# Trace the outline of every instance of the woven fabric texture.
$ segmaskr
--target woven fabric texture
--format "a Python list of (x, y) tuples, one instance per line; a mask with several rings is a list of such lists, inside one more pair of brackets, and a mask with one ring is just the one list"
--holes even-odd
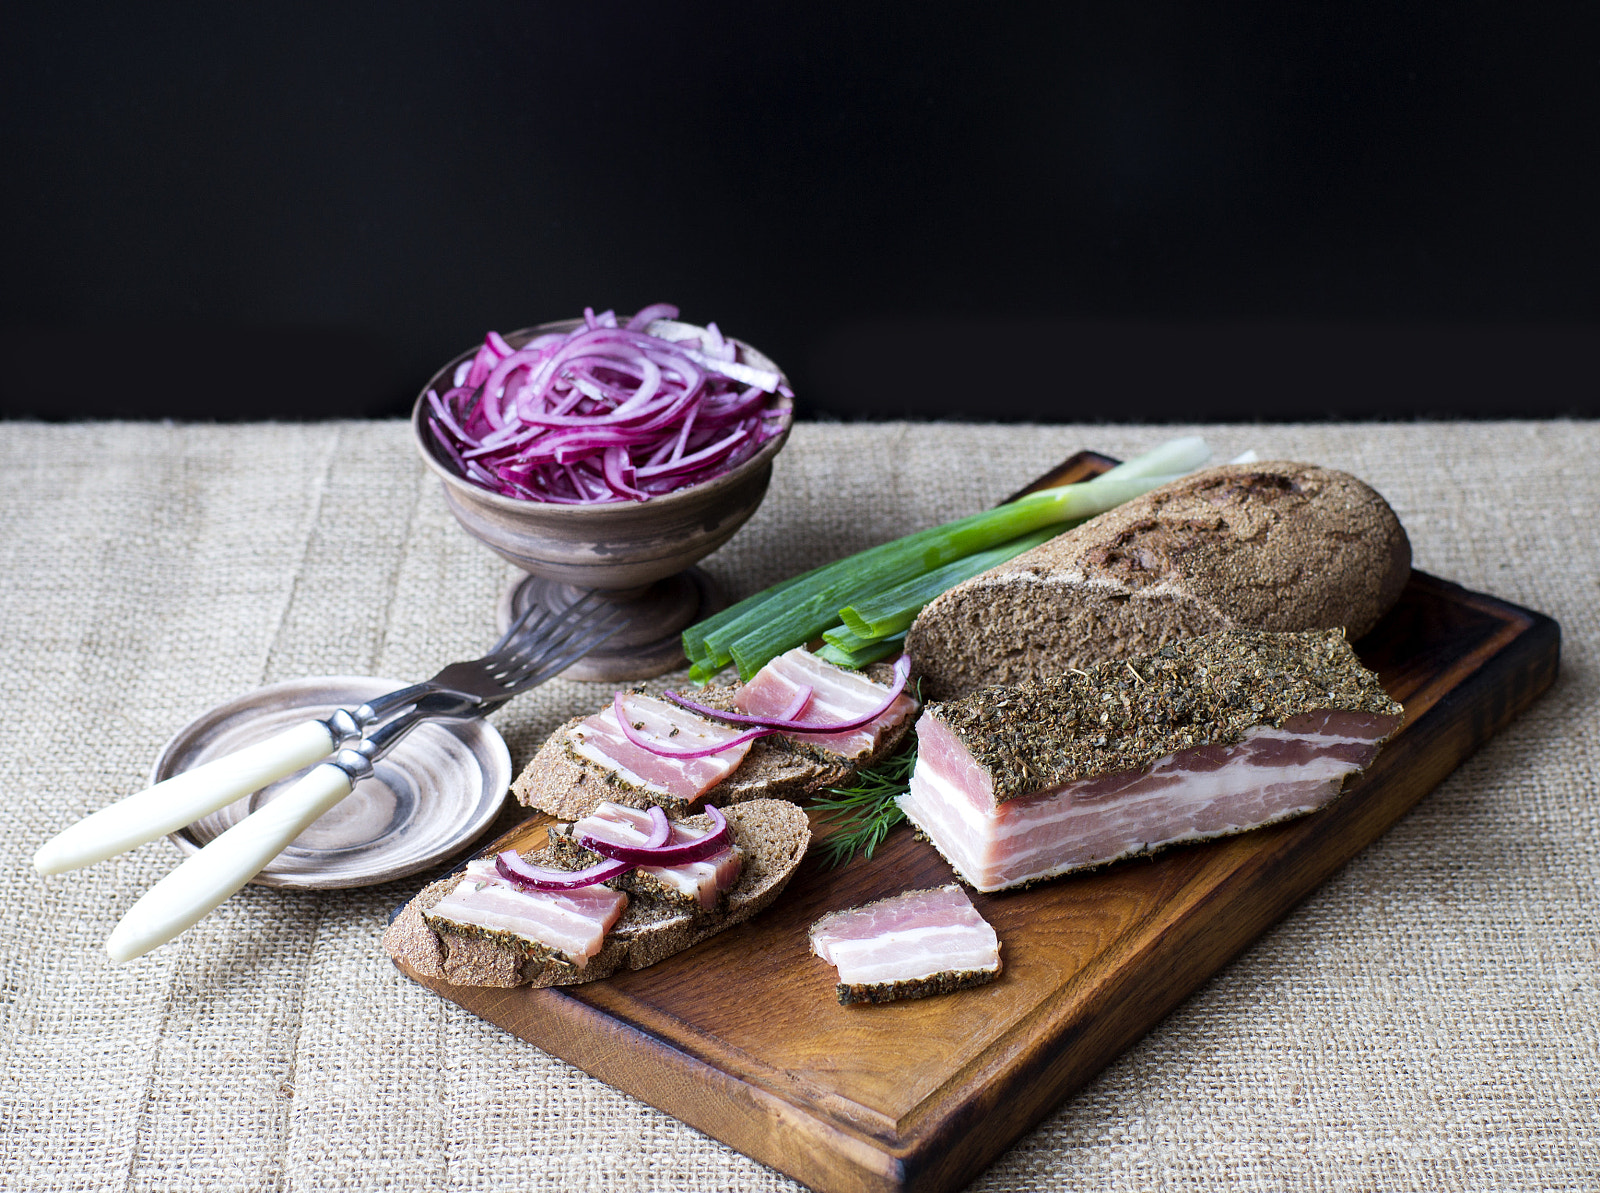
[[(415, 889), (408, 881), (348, 892), (298, 893), (250, 887), (174, 943), (126, 966), (109, 964), (101, 945), (123, 910), (178, 859), (165, 840), (74, 874), (40, 879), (28, 861), (44, 838), (144, 781), (160, 745), (196, 714), (266, 683), (325, 673), (420, 677), (486, 646), (509, 567), (458, 530), (400, 423), (236, 426), (0, 424), (0, 676), (4, 676), (0, 856), (0, 1184), (15, 1190), (790, 1190), (794, 1182), (444, 1002), (397, 974), (377, 945), (387, 915)], [(1553, 689), (1375, 843), (993, 1164), (974, 1190), (1600, 1189), (1600, 678), (1599, 425), (1545, 423), (1205, 427), (1219, 459), (1247, 449), (1349, 469), (1386, 494), (1408, 528), (1419, 568), (1554, 616), (1564, 629), (1562, 672)], [(745, 529), (705, 565), (735, 596), (884, 539), (985, 507), (1081, 447), (1127, 457), (1187, 428), (801, 424), (778, 461), (769, 498)], [(556, 681), (494, 715), (519, 766), (559, 722), (595, 704), (595, 686)]]

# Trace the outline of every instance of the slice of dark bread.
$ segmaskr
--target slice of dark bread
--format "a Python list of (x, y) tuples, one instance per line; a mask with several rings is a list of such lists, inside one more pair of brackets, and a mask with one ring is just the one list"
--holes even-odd
[(1400, 596), (1410, 572), (1410, 543), (1393, 511), (1378, 493), (1350, 474), (1306, 464), (1280, 461), (1219, 466), (1194, 473), (1099, 516), (944, 593), (923, 608), (905, 642), (927, 699), (954, 699), (990, 685), (1047, 679), (1101, 659), (1149, 654), (1170, 641), (1236, 628), (1297, 631), (1343, 627), (1352, 641), (1366, 633)]
[[(642, 969), (760, 913), (779, 895), (802, 860), (810, 840), (809, 818), (795, 804), (780, 800), (754, 800), (726, 810), (735, 843), (744, 853), (744, 869), (721, 910), (700, 915), (635, 896), (596, 954), (581, 969), (564, 958), (526, 942), (450, 931), (428, 921), (428, 914), (463, 877), (458, 873), (427, 886), (407, 904), (385, 933), (382, 942), (391, 956), (422, 975), (461, 985), (498, 987), (571, 985), (602, 979), (621, 969)], [(547, 850), (527, 855), (530, 863), (548, 865), (554, 862)], [(705, 827), (705, 818), (692, 818), (687, 822)]]
[[(801, 801), (815, 792), (848, 782), (856, 772), (895, 752), (914, 720), (910, 717), (883, 735), (876, 749), (866, 757), (851, 761), (775, 736), (756, 740), (739, 766), (696, 803), (726, 807), (757, 799)], [(688, 805), (657, 792), (632, 786), (614, 772), (573, 752), (568, 732), (584, 718), (575, 718), (556, 730), (510, 786), (518, 802), (566, 820), (577, 820), (605, 800), (640, 808), (659, 805), (672, 816), (689, 810)], [(718, 686), (694, 694), (696, 702), (732, 712), (734, 686)], [(885, 682), (882, 673), (870, 672), (880, 682)]]

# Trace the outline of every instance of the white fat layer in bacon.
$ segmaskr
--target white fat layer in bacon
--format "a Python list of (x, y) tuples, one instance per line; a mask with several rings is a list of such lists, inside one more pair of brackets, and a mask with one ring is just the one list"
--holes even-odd
[(521, 890), (507, 883), (496, 873), (492, 859), (470, 862), (463, 878), (433, 909), (429, 916), (462, 926), (508, 933), (559, 952), (581, 968), (600, 950), (605, 936), (629, 904), (627, 894), (596, 885), (568, 891)]
[[(749, 741), (702, 758), (680, 758), (656, 754), (633, 743), (623, 733), (610, 705), (568, 731), (574, 752), (615, 773), (628, 785), (690, 803), (719, 783), (741, 763), (750, 748)], [(629, 694), (623, 698), (624, 707), (637, 733), (672, 750), (694, 750), (713, 746), (738, 738), (743, 731), (699, 716), (673, 704), (650, 697)]]
[(938, 719), (927, 716), (918, 726), (920, 754), (907, 794), (898, 801), (910, 820), (929, 837), (963, 877), (978, 890), (992, 891), (1177, 843), (1242, 831), (1317, 809), (1336, 797), (1348, 775), (1367, 767), (1396, 718), (1329, 712), (1298, 717), (1281, 728), (1259, 726), (1233, 746), (1199, 746), (1164, 757), (1147, 768), (1093, 777), (995, 804), (992, 779)]
[[(695, 898), (704, 910), (715, 909), (720, 894), (734, 886), (742, 871), (743, 854), (730, 843), (729, 847), (702, 861), (667, 867), (639, 866), (638, 872), (655, 878), (671, 889)], [(653, 825), (647, 812), (603, 800), (588, 816), (576, 822), (572, 828), (573, 839), (589, 835), (617, 845), (642, 846), (649, 838)], [(686, 844), (709, 835), (709, 829), (698, 830), (674, 822), (668, 844)]]
[(918, 981), (949, 973), (997, 972), (1000, 964), (998, 937), (991, 926), (979, 915), (962, 889), (951, 886), (932, 891), (916, 891), (825, 917), (812, 928), (811, 942), (814, 953), (837, 967), (840, 983), (852, 985)]
[[(797, 719), (805, 724), (833, 724), (855, 720), (883, 704), (891, 689), (872, 680), (863, 673), (831, 664), (801, 647), (794, 649), (768, 662), (733, 698), (740, 710), (750, 715), (775, 717), (787, 710), (803, 687), (813, 688), (811, 703)], [(885, 732), (915, 712), (916, 702), (902, 693), (882, 715), (858, 729), (832, 734), (787, 733), (789, 737), (852, 760), (873, 752)]]

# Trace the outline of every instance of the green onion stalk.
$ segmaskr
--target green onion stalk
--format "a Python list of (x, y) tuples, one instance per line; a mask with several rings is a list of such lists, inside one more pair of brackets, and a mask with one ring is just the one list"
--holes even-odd
[(823, 658), (858, 667), (894, 652), (918, 611), (939, 593), (1080, 523), (1170, 481), (1205, 462), (1210, 453), (1203, 440), (1193, 437), (1174, 441), (1123, 464), (1094, 479), (1027, 495), (1000, 507), (909, 535), (804, 573), (742, 601), (684, 631), (683, 642), (694, 682), (705, 683), (730, 662), (736, 663), (742, 679), (748, 681), (770, 658), (823, 635)]

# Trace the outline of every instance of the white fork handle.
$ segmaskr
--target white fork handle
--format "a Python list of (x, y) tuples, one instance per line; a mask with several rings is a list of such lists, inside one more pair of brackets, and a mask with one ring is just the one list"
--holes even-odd
[(40, 847), (32, 861), (40, 874), (57, 874), (103, 860), (177, 830), (328, 755), (334, 746), (331, 732), (323, 722), (308, 720), (261, 742), (169, 778), (142, 792), (101, 809), (63, 831)]
[(129, 961), (178, 936), (239, 890), (319, 817), (349, 795), (353, 785), (348, 773), (330, 762), (317, 767), (284, 793), (219, 835), (143, 895), (124, 916), (107, 941), (106, 950), (114, 961)]

